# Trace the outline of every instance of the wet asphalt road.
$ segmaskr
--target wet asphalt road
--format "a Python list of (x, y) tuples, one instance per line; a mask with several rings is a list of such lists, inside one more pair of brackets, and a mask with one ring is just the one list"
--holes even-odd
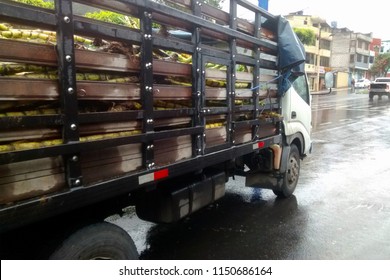
[(299, 259), (306, 260), (317, 259), (321, 260), (360, 259), (390, 259), (390, 103), (386, 97), (379, 101), (376, 96), (371, 103), (364, 89), (355, 94), (345, 90), (329, 95), (313, 95), (312, 105), (313, 119), (313, 136), (314, 146), (313, 153), (302, 162), (300, 181), (292, 198), (281, 200), (276, 198), (271, 190), (262, 190), (243, 187), (245, 181), (241, 178), (228, 182), (226, 195), (214, 205), (198, 212), (181, 222), (171, 225), (157, 225), (139, 220), (130, 208), (126, 217), (112, 220), (126, 229), (133, 238), (142, 259)]

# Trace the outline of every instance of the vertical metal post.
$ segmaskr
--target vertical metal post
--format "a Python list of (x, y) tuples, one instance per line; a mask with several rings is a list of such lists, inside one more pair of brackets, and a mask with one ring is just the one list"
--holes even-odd
[[(254, 50), (253, 50), (256, 60), (253, 71), (253, 88), (255, 88), (255, 90), (252, 94), (253, 106), (254, 104), (253, 113), (253, 119), (257, 119), (259, 116), (259, 102), (260, 80), (260, 57), (261, 53), (260, 48), (259, 46), (254, 46)], [(261, 32), (261, 14), (257, 11), (255, 15), (254, 32), (254, 37), (259, 38), (260, 38)], [(252, 139), (256, 139), (255, 138), (258, 132), (259, 126), (257, 125), (253, 127), (252, 128)]]
[[(152, 28), (152, 14), (145, 10), (140, 10), (140, 16), (142, 40), (141, 64), (140, 66), (141, 72), (141, 97), (144, 115), (143, 116), (143, 133), (149, 133), (154, 131), (154, 122), (153, 99), (153, 51)], [(143, 145), (143, 164), (146, 168), (150, 169), (154, 167), (154, 146), (153, 141), (147, 140)]]
[[(64, 117), (63, 136), (64, 145), (65, 144), (79, 141), (78, 103), (77, 98), (76, 71), (75, 62), (74, 39), (72, 4), (72, 0), (55, 0), (55, 10), (57, 18), (57, 49), (60, 97), (62, 113)], [(79, 153), (64, 156), (65, 174), (67, 183), (69, 187), (76, 187), (82, 185), (81, 169), (79, 157)]]
[[(227, 134), (227, 139), (228, 143), (235, 144), (235, 129), (234, 125), (235, 115), (235, 95), (236, 73), (236, 57), (237, 53), (236, 38), (230, 38), (229, 47), (231, 59), (231, 62), (229, 66), (228, 86), (228, 93), (227, 100), (229, 108), (228, 109), (228, 115), (227, 119), (228, 123), (228, 129), (230, 133)], [(236, 1), (230, 1), (230, 12), (229, 25), (232, 30), (237, 30), (237, 5)]]
[[(192, 58), (192, 106), (194, 107), (193, 126), (203, 126), (205, 129), (206, 122), (202, 110), (204, 107), (204, 102), (205, 78), (201, 49), (201, 32), (200, 28), (196, 26), (193, 30), (192, 35), (192, 44), (194, 47)], [(192, 152), (193, 156), (201, 155), (204, 153), (205, 143), (205, 130), (201, 134), (193, 135), (192, 144)], [(192, 1), (192, 13), (196, 16), (201, 16), (201, 1)]]

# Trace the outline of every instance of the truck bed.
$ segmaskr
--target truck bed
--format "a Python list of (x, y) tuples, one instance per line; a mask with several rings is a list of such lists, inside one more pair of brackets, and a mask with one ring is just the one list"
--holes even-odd
[[(233, 21), (235, 10), (229, 14), (208, 5), (191, 6), (190, 1), (166, 1), (182, 10), (150, 1), (56, 1), (56, 10), (48, 10), (4, 0), (0, 0), (0, 23), (5, 22), (11, 30), (47, 30), (54, 33), (55, 41), (38, 42), (21, 38), (14, 38), (16, 31), (10, 37), (0, 36), (0, 63), (3, 67), (0, 76), (0, 227), (3, 231), (118, 196), (148, 186), (156, 181), (193, 172), (281, 142), (280, 127), (282, 120), (276, 82), (266, 83), (277, 78), (275, 30), (261, 28), (261, 22), (271, 27), (275, 18), (244, 1), (236, 2), (257, 12), (256, 25), (244, 20)], [(140, 28), (132, 28), (87, 18), (72, 13), (72, 2), (128, 15), (140, 20)], [(103, 40), (111, 47), (119, 42), (120, 46), (128, 46), (136, 52), (112, 51), (77, 44), (74, 35), (91, 40)], [(164, 26), (191, 34), (190, 40), (177, 38), (173, 35), (156, 33), (151, 24), (159, 24), (161, 30)], [(155, 56), (162, 51), (166, 53), (173, 52), (186, 54), (193, 62), (185, 63)], [(44, 69), (45, 75), (35, 73), (33, 69)], [(16, 65), (23, 70), (15, 75), (14, 70)]]

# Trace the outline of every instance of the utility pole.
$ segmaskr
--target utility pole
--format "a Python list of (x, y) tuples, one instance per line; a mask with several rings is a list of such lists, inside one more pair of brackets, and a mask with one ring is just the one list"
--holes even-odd
[(321, 48), (320, 49), (321, 37), (321, 23), (318, 23), (318, 29), (319, 27), (318, 36), (318, 40), (317, 57), (317, 89), (315, 90), (320, 91), (320, 62), (321, 56), (320, 52)]
[(268, 1), (270, 0), (258, 0), (258, 6), (268, 11)]

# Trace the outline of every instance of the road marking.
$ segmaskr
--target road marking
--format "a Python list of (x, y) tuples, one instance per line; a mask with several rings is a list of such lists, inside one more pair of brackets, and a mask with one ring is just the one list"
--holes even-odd
[(319, 124), (321, 126), (329, 125), (333, 123), (334, 122), (327, 122)]

